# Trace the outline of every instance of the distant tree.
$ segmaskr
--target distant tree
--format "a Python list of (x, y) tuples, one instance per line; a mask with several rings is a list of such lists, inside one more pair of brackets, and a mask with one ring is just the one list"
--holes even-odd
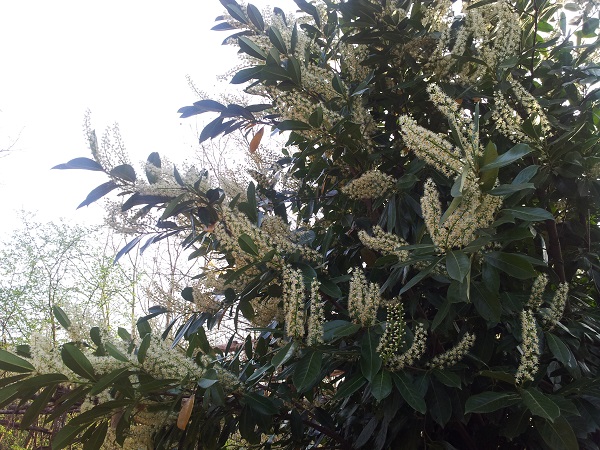
[(83, 326), (101, 325), (106, 329), (128, 324), (128, 309), (122, 306), (129, 304), (126, 279), (120, 267), (113, 265), (114, 252), (110, 236), (99, 229), (58, 222), (43, 223), (38, 221), (33, 214), (21, 212), (22, 225), (9, 236), (5, 237), (0, 247), (0, 301), (2, 305), (0, 316), (0, 334), (4, 345), (26, 342), (35, 332), (48, 332), (53, 342), (57, 342), (58, 324), (53, 313), (55, 307), (64, 308)]
[[(70, 342), (48, 355), (32, 344), (29, 354), (0, 353), (0, 368), (20, 373), (3, 384), (0, 402), (34, 398), (23, 420), (26, 426), (50, 400), (54, 418), (81, 401), (79, 412), (54, 438), (53, 449), (81, 441), (88, 448), (117, 446), (166, 449), (271, 448), (597, 449), (600, 438), (600, 311), (600, 161), (599, 18), (595, 2), (563, 3), (533, 0), (462, 2), (398, 0), (296, 1), (301, 14), (260, 13), (254, 5), (222, 0), (226, 12), (214, 29), (233, 31), (228, 41), (240, 48), (240, 64), (230, 80), (258, 98), (253, 104), (225, 104), (205, 98), (179, 110), (184, 117), (209, 112), (217, 116), (202, 129), (200, 142), (237, 132), (247, 134), (249, 154), (257, 151), (270, 130), (289, 134), (283, 153), (256, 172), (245, 190), (211, 185), (205, 170), (180, 170), (153, 152), (141, 177), (127, 161), (106, 161), (91, 146), (94, 159), (77, 158), (58, 168), (104, 171), (110, 180), (90, 193), (85, 202), (94, 202), (113, 190), (127, 196), (120, 208), (138, 218), (154, 210), (157, 230), (131, 239), (123, 253), (179, 233), (204, 268), (181, 294), (194, 308), (165, 331), (151, 329), (150, 320), (169, 311), (162, 305), (138, 320), (138, 336), (113, 337), (93, 329), (88, 340)], [(234, 344), (235, 333), (224, 350), (210, 345), (205, 332), (229, 319), (240, 329), (242, 316), (253, 324), (242, 344)], [(53, 397), (58, 384), (77, 386), (69, 393)], [(64, 327), (76, 324), (61, 314)]]

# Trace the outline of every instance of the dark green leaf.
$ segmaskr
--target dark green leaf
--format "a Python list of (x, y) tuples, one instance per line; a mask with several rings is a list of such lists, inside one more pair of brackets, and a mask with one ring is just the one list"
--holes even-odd
[(367, 381), (362, 375), (361, 373), (356, 373), (351, 377), (344, 380), (338, 387), (335, 394), (334, 398), (339, 399), (348, 397), (361, 388)]
[(46, 406), (52, 397), (57, 386), (54, 384), (48, 386), (40, 393), (38, 395), (27, 409), (21, 420), (20, 427), (22, 429), (26, 429), (31, 426), (35, 422), (38, 417), (40, 413)]
[(92, 365), (85, 355), (73, 344), (67, 343), (62, 346), (61, 353), (61, 357), (65, 365), (75, 373), (87, 379), (94, 381), (97, 379)]
[(472, 413), (488, 413), (496, 411), (500, 409), (514, 405), (520, 402), (520, 397), (516, 394), (512, 393), (487, 391), (482, 393), (471, 396), (466, 402), (465, 407), (465, 414)]
[(293, 131), (298, 130), (308, 130), (312, 129), (311, 125), (301, 121), (297, 120), (285, 120), (277, 124), (277, 128), (282, 131), (286, 131), (291, 130)]
[(259, 256), (258, 249), (251, 237), (246, 234), (241, 234), (238, 239), (238, 243), (241, 249), (245, 252), (253, 256), (257, 257)]
[(73, 443), (78, 435), (85, 429), (90, 425), (86, 424), (82, 424), (76, 426), (68, 424), (61, 428), (56, 435), (52, 438), (52, 450), (60, 450), (68, 446)]
[(116, 178), (132, 183), (136, 182), (136, 175), (135, 171), (132, 166), (127, 164), (123, 164), (115, 167), (110, 171), (110, 175)]
[[(480, 181), (482, 189), (485, 192), (489, 191), (494, 187), (498, 174), (499, 169), (498, 168), (489, 170), (480, 174)], [(498, 157), (496, 145), (491, 141), (485, 147), (484, 153), (481, 159), (481, 166), (484, 166), (493, 162)]]
[(393, 381), (400, 394), (410, 407), (424, 415), (426, 413), (427, 407), (423, 396), (415, 387), (411, 379), (407, 374), (401, 372), (399, 373), (393, 373)]
[(104, 443), (108, 429), (108, 421), (103, 421), (94, 428), (93, 432), (91, 432), (83, 442), (83, 450), (97, 450), (101, 449)]
[(382, 365), (382, 360), (377, 351), (376, 351), (379, 340), (372, 329), (367, 331), (361, 340), (361, 351), (360, 366), (362, 374), (367, 380), (371, 382), (379, 371)]
[(470, 271), (471, 265), (469, 257), (460, 251), (449, 251), (446, 256), (446, 266), (449, 276), (453, 279), (462, 282)]
[(254, 26), (260, 31), (264, 31), (264, 26), (265, 26), (263, 18), (260, 12), (257, 7), (249, 3), (246, 10), (248, 17)]
[(510, 214), (512, 217), (532, 222), (537, 221), (554, 220), (554, 216), (549, 212), (541, 208), (523, 207), (515, 207), (502, 210), (506, 214)]
[(452, 372), (446, 369), (434, 369), (433, 372), (434, 377), (447, 386), (451, 387), (460, 388), (461, 386), (461, 377), (455, 373)]
[(297, 349), (298, 345), (296, 341), (291, 341), (278, 351), (273, 357), (271, 361), (272, 367), (277, 368), (284, 364), (293, 357)]
[(486, 164), (480, 169), (482, 173), (483, 172), (504, 167), (520, 159), (524, 156), (533, 151), (527, 144), (519, 143), (503, 154), (496, 157), (493, 161)]
[(540, 434), (548, 446), (553, 450), (578, 450), (580, 447), (576, 436), (571, 426), (565, 417), (560, 416), (553, 421), (546, 421), (539, 427)]
[(116, 183), (115, 184), (112, 180), (102, 184), (95, 188), (89, 193), (84, 201), (78, 205), (77, 209), (87, 206), (91, 204), (104, 196), (109, 193), (113, 190), (118, 187)]
[(88, 158), (81, 157), (73, 159), (66, 163), (55, 166), (51, 169), (57, 169), (61, 170), (70, 169), (78, 169), (96, 171), (103, 171), (102, 166), (95, 161)]
[(319, 381), (318, 377), (320, 373), (322, 361), (322, 353), (319, 351), (310, 351), (296, 364), (293, 376), (293, 384), (300, 393), (307, 391), (312, 385)]
[(238, 43), (241, 50), (249, 55), (261, 60), (266, 60), (267, 56), (265, 52), (253, 42), (248, 38), (244, 36), (238, 36)]
[(373, 396), (377, 401), (381, 401), (387, 397), (391, 393), (392, 387), (392, 380), (389, 371), (382, 370), (373, 377), (371, 384), (371, 392)]
[(556, 359), (569, 368), (573, 368), (577, 365), (575, 357), (567, 345), (559, 338), (550, 332), (546, 332), (545, 335), (550, 350)]
[(278, 409), (270, 397), (266, 397), (258, 393), (253, 392), (244, 394), (244, 398), (247, 404), (254, 410), (259, 413), (267, 415), (272, 415), (278, 413)]
[(494, 267), (518, 279), (528, 279), (537, 276), (537, 273), (529, 261), (521, 255), (517, 254), (495, 251), (485, 254), (485, 261)]
[(72, 324), (64, 310), (58, 306), (54, 305), (52, 308), (54, 316), (55, 316), (57, 320), (63, 328), (68, 329), (70, 326)]
[(348, 336), (354, 334), (361, 329), (360, 325), (350, 322), (342, 320), (333, 320), (325, 323), (323, 327), (324, 331), (324, 341), (330, 341), (342, 337)]
[(34, 371), (35, 369), (28, 361), (5, 350), (0, 349), (0, 370), (11, 372), (22, 373), (26, 373)]
[(101, 377), (93, 386), (90, 391), (90, 395), (96, 395), (103, 391), (113, 384), (116, 380), (125, 374), (127, 374), (129, 369), (127, 368), (118, 368)]
[(285, 55), (287, 53), (287, 49), (284, 41), (278, 29), (271, 25), (268, 30), (268, 36), (270, 41), (277, 50)]
[(552, 422), (560, 416), (560, 409), (549, 397), (535, 388), (530, 388), (521, 392), (524, 405), (527, 407), (532, 414), (543, 418)]

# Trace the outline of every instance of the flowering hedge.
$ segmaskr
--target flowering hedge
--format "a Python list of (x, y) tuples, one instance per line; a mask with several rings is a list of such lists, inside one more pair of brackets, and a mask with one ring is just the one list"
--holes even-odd
[[(172, 323), (161, 338), (172, 340), (170, 354), (148, 322), (166, 310), (158, 307), (138, 322), (139, 336), (122, 335), (119, 343), (97, 330), (62, 346), (53, 373), (37, 359), (34, 345), (19, 356), (2, 352), (0, 368), (22, 373), (4, 382), (1, 401), (33, 398), (25, 425), (51, 400), (58, 416), (83, 400), (86, 407), (55, 438), (54, 449), (81, 440), (87, 448), (114, 445), (155, 448), (457, 448), (597, 448), (600, 423), (599, 341), (600, 235), (599, 127), (600, 119), (598, 12), (590, 2), (564, 4), (551, 1), (499, 1), (463, 2), (461, 11), (449, 1), (365, 0), (297, 2), (300, 14), (260, 13), (254, 5), (222, 0), (226, 11), (214, 29), (233, 32), (227, 42), (240, 48), (240, 64), (230, 82), (244, 85), (251, 101), (241, 106), (204, 99), (179, 110), (183, 117), (206, 113), (214, 115), (199, 137), (203, 141), (234, 132), (247, 133), (250, 153), (261, 155), (265, 127), (290, 136), (280, 157), (263, 166), (244, 190), (230, 181), (211, 186), (202, 171), (185, 176), (152, 153), (143, 181), (127, 163), (108, 168), (91, 138), (94, 159), (79, 158), (58, 167), (105, 171), (111, 179), (88, 195), (87, 204), (116, 189), (128, 196), (122, 208), (158, 212), (157, 230), (143, 245), (178, 232), (197, 257), (207, 261), (199, 283), (181, 292), (184, 299), (197, 303), (197, 312)], [(225, 352), (210, 346), (204, 332), (229, 319), (242, 329), (241, 316), (253, 325), (243, 344), (233, 345), (233, 334)], [(69, 383), (70, 393), (53, 399), (55, 386)], [(122, 250), (126, 253), (145, 238), (141, 235)], [(57, 310), (65, 328), (71, 322)]]

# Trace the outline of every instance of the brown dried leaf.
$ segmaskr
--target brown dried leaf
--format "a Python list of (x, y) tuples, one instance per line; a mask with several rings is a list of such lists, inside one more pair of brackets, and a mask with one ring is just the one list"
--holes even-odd
[(182, 406), (178, 416), (177, 423), (177, 427), (182, 430), (186, 430), (185, 429), (190, 419), (194, 404), (195, 394), (191, 394), (193, 395), (186, 400), (182, 400)]
[(249, 148), (250, 153), (254, 153), (257, 149), (260, 143), (264, 133), (264, 127), (263, 127), (255, 134), (250, 143)]

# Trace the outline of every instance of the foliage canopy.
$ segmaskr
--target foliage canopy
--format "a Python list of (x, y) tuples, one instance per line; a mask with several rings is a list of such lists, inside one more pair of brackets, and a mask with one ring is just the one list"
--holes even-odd
[[(172, 322), (162, 336), (174, 335), (170, 352), (148, 320), (166, 311), (158, 307), (138, 322), (139, 336), (114, 341), (93, 329), (89, 337), (63, 345), (59, 352), (74, 390), (55, 400), (57, 416), (86, 397), (87, 406), (56, 437), (54, 449), (79, 439), (92, 449), (106, 441), (155, 448), (367, 448), (507, 448), (596, 449), (600, 424), (600, 317), (598, 306), (600, 283), (600, 195), (598, 142), (600, 117), (598, 13), (591, 2), (561, 4), (551, 1), (464, 2), (459, 14), (450, 2), (398, 0), (296, 1), (300, 14), (294, 18), (278, 9), (263, 15), (253, 5), (221, 0), (227, 12), (213, 28), (234, 31), (226, 41), (239, 46), (241, 64), (230, 82), (243, 85), (255, 103), (239, 105), (204, 99), (179, 110), (183, 117), (206, 113), (217, 115), (201, 132), (200, 142), (238, 131), (249, 135), (249, 152), (260, 154), (264, 128), (290, 133), (282, 154), (252, 174), (254, 179), (242, 193), (208, 184), (204, 171), (182, 175), (154, 153), (149, 157), (144, 181), (129, 164), (104, 166), (91, 139), (95, 159), (79, 158), (58, 167), (105, 171), (111, 179), (88, 195), (86, 205), (115, 189), (126, 195), (123, 210), (159, 211), (158, 233), (134, 238), (123, 253), (175, 233), (185, 233), (184, 245), (194, 248), (194, 257), (206, 259), (200, 284), (184, 289), (182, 296), (198, 305), (198, 312)], [(2, 403), (43, 393), (30, 405), (32, 419), (65, 378), (43, 374), (34, 356), (1, 353), (0, 367), (20, 374), (3, 382)], [(239, 346), (231, 338), (225, 351), (209, 346), (204, 329), (244, 316), (255, 331)]]

